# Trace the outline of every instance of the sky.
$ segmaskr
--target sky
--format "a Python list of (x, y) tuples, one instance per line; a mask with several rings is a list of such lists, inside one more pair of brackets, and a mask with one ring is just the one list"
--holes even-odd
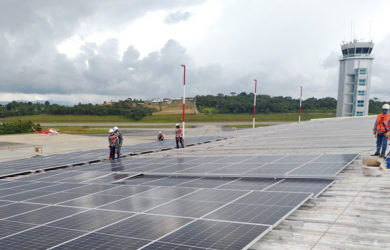
[(390, 88), (386, 88), (390, 78), (390, 1), (330, 0), (276, 0), (270, 1), (254, 0), (68, 0), (0, 0), (0, 103), (14, 100), (45, 101), (67, 104), (110, 101), (129, 98), (146, 99), (182, 96), (183, 63), (186, 65), (186, 96), (224, 93), (254, 92), (254, 79), (258, 80), (258, 94), (299, 98), (299, 86), (303, 86), (303, 97), (337, 97), (340, 44), (351, 39), (374, 40), (374, 55), (371, 91), (371, 98), (376, 97), (382, 100), (389, 100)]

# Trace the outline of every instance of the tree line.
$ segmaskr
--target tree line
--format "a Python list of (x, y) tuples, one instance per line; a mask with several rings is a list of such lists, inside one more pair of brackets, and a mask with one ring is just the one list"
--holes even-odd
[[(243, 92), (237, 95), (223, 95), (225, 94), (198, 96), (195, 97), (198, 110), (202, 113), (253, 113), (253, 106), (254, 94)], [(256, 95), (256, 113), (294, 113), (298, 112), (300, 100), (289, 97), (278, 96), (272, 97), (268, 95)], [(311, 97), (302, 101), (302, 108), (305, 112), (316, 113), (325, 113), (329, 112), (336, 113), (337, 99), (330, 97), (318, 98)], [(381, 108), (384, 103), (375, 98), (370, 100), (369, 113), (377, 113), (381, 112)]]
[(41, 124), (35, 124), (31, 121), (25, 121), (17, 120), (19, 121), (9, 122), (4, 122), (0, 124), (0, 135), (3, 134), (11, 134), (24, 133), (28, 133), (33, 131), (33, 129), (40, 130), (42, 129), (40, 125)]
[(49, 114), (54, 115), (96, 115), (100, 116), (109, 115), (119, 115), (128, 117), (135, 120), (139, 120), (146, 116), (147, 116), (158, 110), (141, 105), (144, 102), (137, 100), (133, 100), (131, 98), (108, 104), (106, 103), (100, 104), (79, 104), (72, 106), (67, 106), (56, 104), (51, 104), (47, 101), (43, 103), (19, 102), (14, 101), (4, 105), (0, 105), (0, 117), (20, 116), (29, 115)]

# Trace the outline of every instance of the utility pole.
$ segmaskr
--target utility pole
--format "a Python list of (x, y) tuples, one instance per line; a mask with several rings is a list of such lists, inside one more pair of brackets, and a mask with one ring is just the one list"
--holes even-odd
[(257, 81), (258, 80), (254, 79), (255, 84), (254, 99), (253, 114), (253, 128), (255, 128), (255, 124), (256, 108), (256, 97), (257, 85)]
[(186, 66), (182, 64), (181, 66), (182, 66), (184, 70), (183, 79), (183, 103), (182, 120), (183, 136), (184, 139), (185, 131), (185, 91), (186, 75)]
[(302, 104), (302, 92), (303, 86), (300, 86), (300, 97), (299, 112), (299, 122), (301, 122), (301, 118)]

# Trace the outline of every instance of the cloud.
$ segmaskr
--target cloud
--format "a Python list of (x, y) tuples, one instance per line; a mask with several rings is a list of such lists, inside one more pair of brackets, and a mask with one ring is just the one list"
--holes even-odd
[[(113, 100), (125, 97), (149, 98), (158, 97), (181, 97), (182, 71), (181, 64), (187, 64), (187, 96), (248, 91), (253, 92), (253, 78), (258, 79), (260, 94), (299, 96), (299, 85), (304, 85), (304, 97), (337, 96), (339, 43), (343, 38), (342, 25), (352, 19), (344, 15), (353, 3), (356, 8), (356, 16), (370, 18), (386, 3), (381, 1), (375, 5), (368, 5), (362, 1), (355, 5), (355, 1), (342, 2), (336, 10), (331, 3), (320, 7), (316, 2), (299, 0), (286, 6), (282, 1), (269, 2), (251, 1), (245, 4), (230, 0), (205, 1), (201, 0), (117, 0), (113, 2), (104, 0), (88, 1), (67, 0), (60, 4), (56, 1), (42, 0), (29, 1), (17, 0), (2, 0), (0, 6), (0, 97), (17, 99), (21, 97), (42, 98), (73, 102), (84, 101), (101, 102), (108, 98)], [(390, 92), (386, 85), (389, 78), (390, 36), (375, 44), (371, 95), (386, 99)], [(58, 51), (58, 45), (73, 38), (81, 40), (81, 46), (76, 48), (80, 51), (71, 57)], [(125, 34), (130, 38), (124, 42), (116, 35), (135, 23), (135, 33)], [(151, 34), (135, 42), (130, 37), (142, 34)], [(97, 39), (83, 39), (103, 32), (105, 37)], [(147, 51), (140, 47), (148, 42)], [(327, 17), (330, 9), (333, 17)], [(168, 25), (180, 22), (180, 25)], [(154, 23), (144, 23), (150, 20)]]
[(187, 20), (191, 15), (191, 13), (186, 11), (185, 12), (179, 11), (171, 13), (165, 17), (164, 22), (168, 24), (173, 24), (181, 22)]

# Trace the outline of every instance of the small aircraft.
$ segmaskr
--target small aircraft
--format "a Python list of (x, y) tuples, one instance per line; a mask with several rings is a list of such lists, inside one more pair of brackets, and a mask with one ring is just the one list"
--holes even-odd
[(54, 129), (49, 129), (44, 131), (40, 131), (36, 130), (33, 128), (34, 133), (42, 134), (53, 135), (57, 135), (60, 133), (58, 132)]

